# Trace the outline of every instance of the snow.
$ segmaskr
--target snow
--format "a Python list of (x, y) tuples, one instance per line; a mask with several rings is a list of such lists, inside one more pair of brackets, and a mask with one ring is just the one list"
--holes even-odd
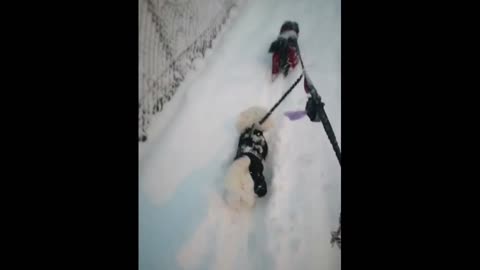
[(226, 207), (222, 198), (223, 178), (235, 154), (239, 135), (234, 127), (238, 113), (255, 104), (271, 108), (301, 73), (300, 65), (284, 79), (282, 75), (271, 82), (271, 54), (267, 54), (270, 43), (276, 39), (281, 25), (285, 20), (297, 21), (300, 29), (299, 44), (308, 74), (325, 104), (325, 108), (338, 141), (341, 145), (340, 114), (340, 0), (257, 0), (248, 2), (227, 25), (221, 36), (215, 40), (213, 48), (181, 85), (177, 93), (153, 122), (148, 144), (142, 144), (139, 163), (139, 265), (141, 270), (166, 269), (340, 269), (340, 251), (330, 244), (330, 232), (337, 229), (340, 209), (340, 167), (321, 123), (311, 123), (307, 117), (292, 122), (282, 114), (286, 111), (304, 109), (307, 98), (302, 81), (272, 115), (276, 127), (265, 133), (269, 148), (265, 175), (270, 190), (264, 198), (258, 198), (255, 208), (249, 211), (235, 212)]

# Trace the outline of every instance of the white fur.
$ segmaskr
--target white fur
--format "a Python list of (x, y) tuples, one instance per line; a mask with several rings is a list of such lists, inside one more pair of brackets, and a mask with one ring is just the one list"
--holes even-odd
[(241, 133), (253, 125), (257, 123), (256, 127), (260, 130), (265, 132), (273, 128), (273, 122), (270, 116), (262, 125), (258, 125), (258, 123), (268, 112), (268, 110), (262, 107), (257, 106), (253, 106), (240, 113), (239, 117), (236, 124), (237, 132)]
[(298, 38), (297, 33), (293, 30), (287, 30), (289, 31), (285, 31), (278, 36), (285, 39), (287, 39), (291, 37), (295, 38), (296, 39)]
[[(256, 195), (253, 189), (254, 183), (249, 172), (250, 159), (245, 156), (234, 161), (230, 166), (225, 179), (226, 203), (235, 209), (246, 208), (244, 207), (251, 208), (255, 205)], [(262, 107), (257, 106), (253, 106), (240, 113), (239, 117), (236, 124), (237, 131), (241, 133), (255, 124), (256, 128), (264, 132), (265, 132), (273, 128), (273, 122), (270, 117), (261, 125), (257, 124), (268, 112), (268, 110)]]
[(234, 161), (231, 165), (227, 173), (225, 181), (226, 196), (226, 200), (228, 204), (232, 207), (237, 209), (243, 207), (241, 206), (246, 206), (250, 208), (254, 206), (255, 202), (255, 194), (253, 190), (253, 180), (250, 175), (249, 172), (250, 159), (245, 156)]

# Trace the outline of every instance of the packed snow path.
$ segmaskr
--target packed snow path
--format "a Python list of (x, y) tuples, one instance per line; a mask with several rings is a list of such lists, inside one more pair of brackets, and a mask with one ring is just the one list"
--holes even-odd
[(235, 154), (238, 136), (234, 126), (238, 113), (252, 105), (262, 105), (270, 108), (297, 78), (301, 71), (300, 65), (285, 78), (280, 77), (272, 83), (270, 79), (271, 55), (267, 53), (269, 45), (276, 37), (282, 23), (286, 20), (298, 21), (300, 27), (299, 44), (308, 74), (326, 104), (325, 108), (339, 143), (341, 143), (340, 116), (340, 0), (255, 0), (234, 11), (235, 15), (228, 23), (224, 33), (216, 40), (205, 61), (198, 63), (196, 71), (190, 74), (173, 99), (152, 125), (149, 141), (141, 146), (139, 165), (139, 270), (184, 269), (260, 269), (340, 269), (340, 250), (330, 245), (330, 231), (337, 229), (340, 209), (340, 167), (321, 123), (311, 123), (307, 117), (291, 122), (283, 115), (284, 111), (303, 109), (307, 100), (302, 81), (276, 110), (272, 116), (277, 127), (266, 134), (270, 149), (265, 172), (269, 189), (268, 196), (257, 200), (255, 208), (248, 212), (236, 213), (227, 209), (222, 199), (223, 177)]

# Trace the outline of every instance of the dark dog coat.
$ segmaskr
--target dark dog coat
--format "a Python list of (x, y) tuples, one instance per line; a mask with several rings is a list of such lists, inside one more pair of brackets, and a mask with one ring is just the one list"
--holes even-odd
[(263, 132), (257, 129), (247, 128), (240, 136), (237, 151), (235, 158), (235, 160), (243, 156), (247, 156), (250, 160), (249, 172), (254, 182), (254, 191), (259, 197), (263, 197), (267, 192), (267, 188), (263, 172), (264, 169), (263, 162), (265, 160), (268, 153), (268, 146), (264, 137)]
[(299, 30), (298, 23), (290, 21), (286, 21), (281, 28), (279, 37), (275, 41), (270, 44), (269, 53), (273, 53), (272, 60), (272, 74), (276, 74), (283, 70), (284, 75), (286, 76), (290, 67), (294, 69), (298, 62), (297, 41)]

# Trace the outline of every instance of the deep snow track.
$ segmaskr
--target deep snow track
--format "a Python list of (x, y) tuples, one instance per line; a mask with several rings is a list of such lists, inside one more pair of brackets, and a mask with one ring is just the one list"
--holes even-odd
[(223, 175), (234, 155), (238, 135), (233, 127), (239, 112), (253, 105), (262, 105), (270, 108), (297, 78), (300, 73), (300, 66), (286, 78), (279, 77), (274, 83), (270, 81), (271, 55), (267, 53), (268, 47), (276, 37), (284, 20), (296, 20), (300, 27), (299, 44), (308, 73), (326, 105), (326, 111), (340, 144), (340, 0), (254, 0), (237, 11), (237, 15), (229, 24), (225, 32), (215, 43), (214, 48), (196, 72), (191, 73), (161, 116), (171, 116), (168, 126), (159, 121), (153, 123), (152, 130), (161, 126), (163, 131), (153, 133), (142, 151), (139, 163), (140, 206), (139, 211), (139, 250), (140, 270), (171, 269), (340, 269), (340, 251), (330, 246), (330, 231), (337, 228), (340, 208), (340, 167), (321, 123), (312, 123), (306, 117), (293, 123), (281, 114), (287, 110), (304, 109), (307, 97), (303, 89), (303, 80), (276, 110), (273, 115), (277, 127), (266, 135), (271, 150), (267, 161), (266, 176), (270, 178), (269, 193), (265, 198), (258, 199), (256, 207), (251, 212), (233, 213), (226, 208), (221, 197)]

